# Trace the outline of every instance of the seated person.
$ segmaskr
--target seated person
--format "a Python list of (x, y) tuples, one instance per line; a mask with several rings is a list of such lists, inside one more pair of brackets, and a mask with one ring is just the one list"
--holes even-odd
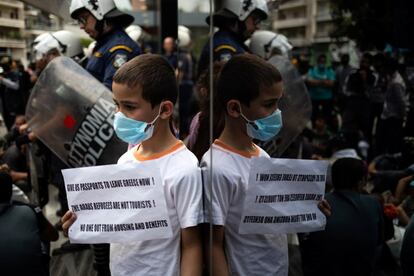
[(395, 213), (394, 218), (398, 219), (399, 225), (404, 227), (408, 225), (410, 218), (414, 213), (414, 180), (413, 182), (414, 177), (413, 175), (409, 175), (400, 179), (399, 178), (394, 197), (390, 191), (382, 193), (384, 195), (389, 195), (388, 201), (390, 201), (386, 205), (388, 211), (391, 211), (391, 213)]
[(8, 144), (9, 145), (13, 143), (21, 134), (19, 130), (21, 126), (26, 124), (26, 119), (24, 115), (17, 115), (15, 119), (14, 123), (10, 130), (6, 135), (5, 138)]
[(332, 165), (332, 179), (334, 191), (327, 194), (325, 198), (329, 203), (333, 211), (330, 217), (327, 217), (327, 222), (325, 230), (311, 233), (303, 238), (301, 242), (304, 275), (327, 275), (331, 276), (340, 275), (373, 275), (376, 258), (383, 240), (383, 212), (379, 200), (371, 196), (361, 194), (360, 189), (366, 178), (366, 171), (363, 161), (353, 158), (340, 158)]
[(48, 253), (42, 250), (42, 242), (48, 242), (58, 240), (58, 233), (42, 214), (40, 209), (16, 203), (11, 201), (12, 191), (12, 178), (7, 172), (0, 172), (0, 266), (2, 275), (49, 275), (49, 271), (48, 262), (49, 258)]
[(386, 154), (380, 155), (374, 158), (369, 165), (368, 170), (375, 186), (374, 191), (381, 193), (385, 191), (389, 190), (393, 193), (395, 192), (399, 179), (414, 174), (414, 139), (411, 137), (405, 137), (401, 153), (391, 154)]
[(15, 184), (26, 193), (30, 192), (31, 187), (28, 181), (29, 169), (27, 163), (26, 149), (26, 145), (22, 145), (21, 147), (17, 147), (16, 144), (12, 144), (3, 154), (0, 159), (1, 163), (7, 165), (10, 170), (10, 174)]
[(412, 264), (412, 259), (414, 255), (414, 217), (411, 217), (411, 219), (404, 236), (402, 245), (400, 258), (401, 266), (403, 271), (403, 275), (406, 276), (413, 275), (414, 273), (414, 268)]

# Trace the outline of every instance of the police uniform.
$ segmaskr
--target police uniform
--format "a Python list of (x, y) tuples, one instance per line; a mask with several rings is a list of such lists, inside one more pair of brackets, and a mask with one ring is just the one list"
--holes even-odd
[(103, 37), (97, 40), (97, 43), (94, 49), (91, 57), (90, 57), (86, 66), (86, 70), (112, 91), (112, 79), (117, 69), (126, 62), (136, 56), (141, 54), (141, 50), (137, 43), (132, 40), (123, 30), (116, 29), (108, 33), (103, 35)]
[[(248, 52), (248, 48), (244, 44), (241, 38), (237, 37), (237, 35), (226, 30), (220, 30), (214, 34), (213, 41), (213, 61), (227, 61), (234, 55), (243, 53)], [(204, 47), (202, 53), (200, 57), (198, 68), (198, 76), (205, 70), (208, 68), (209, 60), (209, 49), (210, 41)]]

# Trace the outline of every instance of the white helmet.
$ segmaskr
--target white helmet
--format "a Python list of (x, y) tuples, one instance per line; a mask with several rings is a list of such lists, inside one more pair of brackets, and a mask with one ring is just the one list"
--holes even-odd
[(268, 17), (269, 12), (266, 0), (225, 0), (222, 6), (222, 9), (226, 9), (236, 15), (240, 21), (244, 21), (252, 12), (256, 10), (259, 11), (264, 20)]
[(191, 35), (191, 30), (187, 27), (183, 25), (178, 25), (178, 32), (182, 32), (187, 33), (190, 35)]
[(32, 45), (32, 47), (34, 46), (47, 37), (51, 35), (50, 34), (49, 32), (44, 32), (39, 35), (37, 36), (36, 37), (33, 41), (31, 45)]
[(45, 36), (34, 48), (36, 55), (36, 59), (40, 59), (45, 55), (52, 49), (57, 49), (63, 55), (68, 57), (73, 58), (79, 55), (83, 54), (83, 49), (80, 42), (80, 37), (73, 33), (69, 31), (65, 30), (61, 30), (53, 33), (47, 33), (50, 35)]
[(189, 46), (191, 42), (191, 30), (186, 27), (182, 25), (179, 25), (178, 28), (178, 47), (181, 48), (185, 48)]
[(35, 53), (35, 58), (36, 60), (40, 60), (42, 58), (51, 50), (57, 48), (55, 49), (59, 49), (59, 43), (55, 40), (51, 34), (52, 33), (48, 33), (48, 35), (43, 37), (43, 39), (37, 42), (37, 44), (33, 47), (34, 55)]
[(74, 17), (76, 12), (81, 9), (85, 9), (92, 13), (93, 16), (98, 20), (102, 20), (107, 13), (116, 8), (116, 7), (113, 1), (109, 0), (104, 1), (94, 0), (72, 0), (70, 6), (70, 14), (72, 18), (77, 19)]
[(72, 58), (79, 55), (83, 54), (83, 48), (81, 44), (81, 40), (79, 36), (72, 32), (66, 30), (63, 30), (55, 32), (52, 35), (62, 44), (66, 46), (66, 51), (63, 51), (62, 54), (68, 57)]
[(269, 31), (261, 30), (257, 30), (259, 31), (254, 32), (251, 38), (249, 47), (251, 52), (265, 59), (269, 59), (274, 49), (278, 49), (282, 55), (288, 58), (289, 52), (293, 47), (288, 41), (287, 37), (281, 34), (279, 34)]
[(70, 9), (70, 14), (72, 18), (77, 19), (77, 12), (81, 9), (85, 9), (89, 11), (97, 20), (102, 20), (106, 18), (124, 17), (124, 27), (128, 26), (134, 21), (134, 17), (128, 14), (122, 12), (118, 10), (113, 0), (71, 0)]
[(137, 25), (129, 25), (125, 30), (126, 33), (128, 34), (130, 38), (136, 42), (138, 42), (143, 34), (143, 31), (141, 27)]
[(30, 52), (32, 61), (38, 60), (42, 58), (44, 53), (41, 53), (42, 49), (37, 46), (39, 43), (45, 40), (49, 37), (51, 37), (51, 35), (49, 32), (45, 32), (35, 37), (35, 38), (31, 44), (31, 50), (30, 48), (31, 54)]

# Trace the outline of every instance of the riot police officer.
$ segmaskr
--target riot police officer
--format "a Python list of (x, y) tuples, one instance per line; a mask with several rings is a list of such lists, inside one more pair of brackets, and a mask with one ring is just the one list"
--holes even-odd
[(133, 16), (124, 13), (117, 9), (112, 0), (72, 0), (70, 7), (70, 13), (72, 18), (76, 19), (79, 23), (81, 28), (92, 38), (96, 40), (96, 44), (86, 66), (86, 70), (111, 90), (113, 76), (117, 69), (126, 62), (141, 53), (141, 50), (137, 43), (132, 40), (126, 33), (124, 29), (132, 23), (134, 19)]
[[(221, 8), (213, 14), (213, 24), (220, 29), (214, 34), (213, 41), (213, 45), (214, 61), (228, 61), (233, 55), (248, 52), (248, 48), (244, 45), (244, 41), (248, 39), (258, 28), (259, 24), (268, 17), (268, 11), (267, 2), (264, 0), (225, 0)], [(199, 60), (198, 75), (199, 75), (208, 67), (209, 59), (209, 41), (204, 47)], [(210, 16), (206, 20), (209, 25), (210, 23)]]

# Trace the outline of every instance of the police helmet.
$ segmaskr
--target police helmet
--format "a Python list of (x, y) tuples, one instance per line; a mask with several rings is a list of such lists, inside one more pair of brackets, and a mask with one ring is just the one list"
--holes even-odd
[(288, 58), (289, 56), (289, 52), (292, 48), (292, 45), (288, 41), (287, 37), (281, 34), (276, 33), (269, 31), (261, 30), (257, 30), (259, 31), (254, 32), (250, 40), (249, 48), (252, 53), (257, 55), (265, 59), (269, 59), (274, 51), (274, 50), (278, 50), (281, 55)]
[(48, 33), (48, 35), (43, 37), (34, 47), (34, 52), (35, 50), (37, 60), (41, 58), (48, 53), (51, 49), (56, 49), (63, 55), (72, 58), (79, 56), (83, 54), (83, 49), (80, 42), (80, 37), (72, 32), (66, 30), (62, 30), (52, 33)]
[(191, 42), (191, 30), (186, 27), (182, 25), (179, 25), (178, 28), (178, 47), (181, 48), (185, 48), (189, 46)]
[(80, 10), (85, 9), (87, 10), (99, 21), (110, 18), (117, 18), (122, 20), (120, 20), (122, 27), (126, 27), (130, 25), (134, 20), (133, 16), (122, 12), (117, 8), (113, 0), (72, 0), (70, 7), (70, 14), (73, 19), (77, 19), (78, 13)]
[[(250, 15), (255, 11), (260, 16), (262, 20), (266, 20), (268, 16), (269, 12), (266, 0), (225, 0), (218, 6), (218, 10), (213, 14), (214, 21), (220, 24), (221, 21), (227, 19), (236, 19), (240, 21), (244, 21)], [(210, 24), (210, 18), (209, 15), (206, 19), (207, 23)]]

